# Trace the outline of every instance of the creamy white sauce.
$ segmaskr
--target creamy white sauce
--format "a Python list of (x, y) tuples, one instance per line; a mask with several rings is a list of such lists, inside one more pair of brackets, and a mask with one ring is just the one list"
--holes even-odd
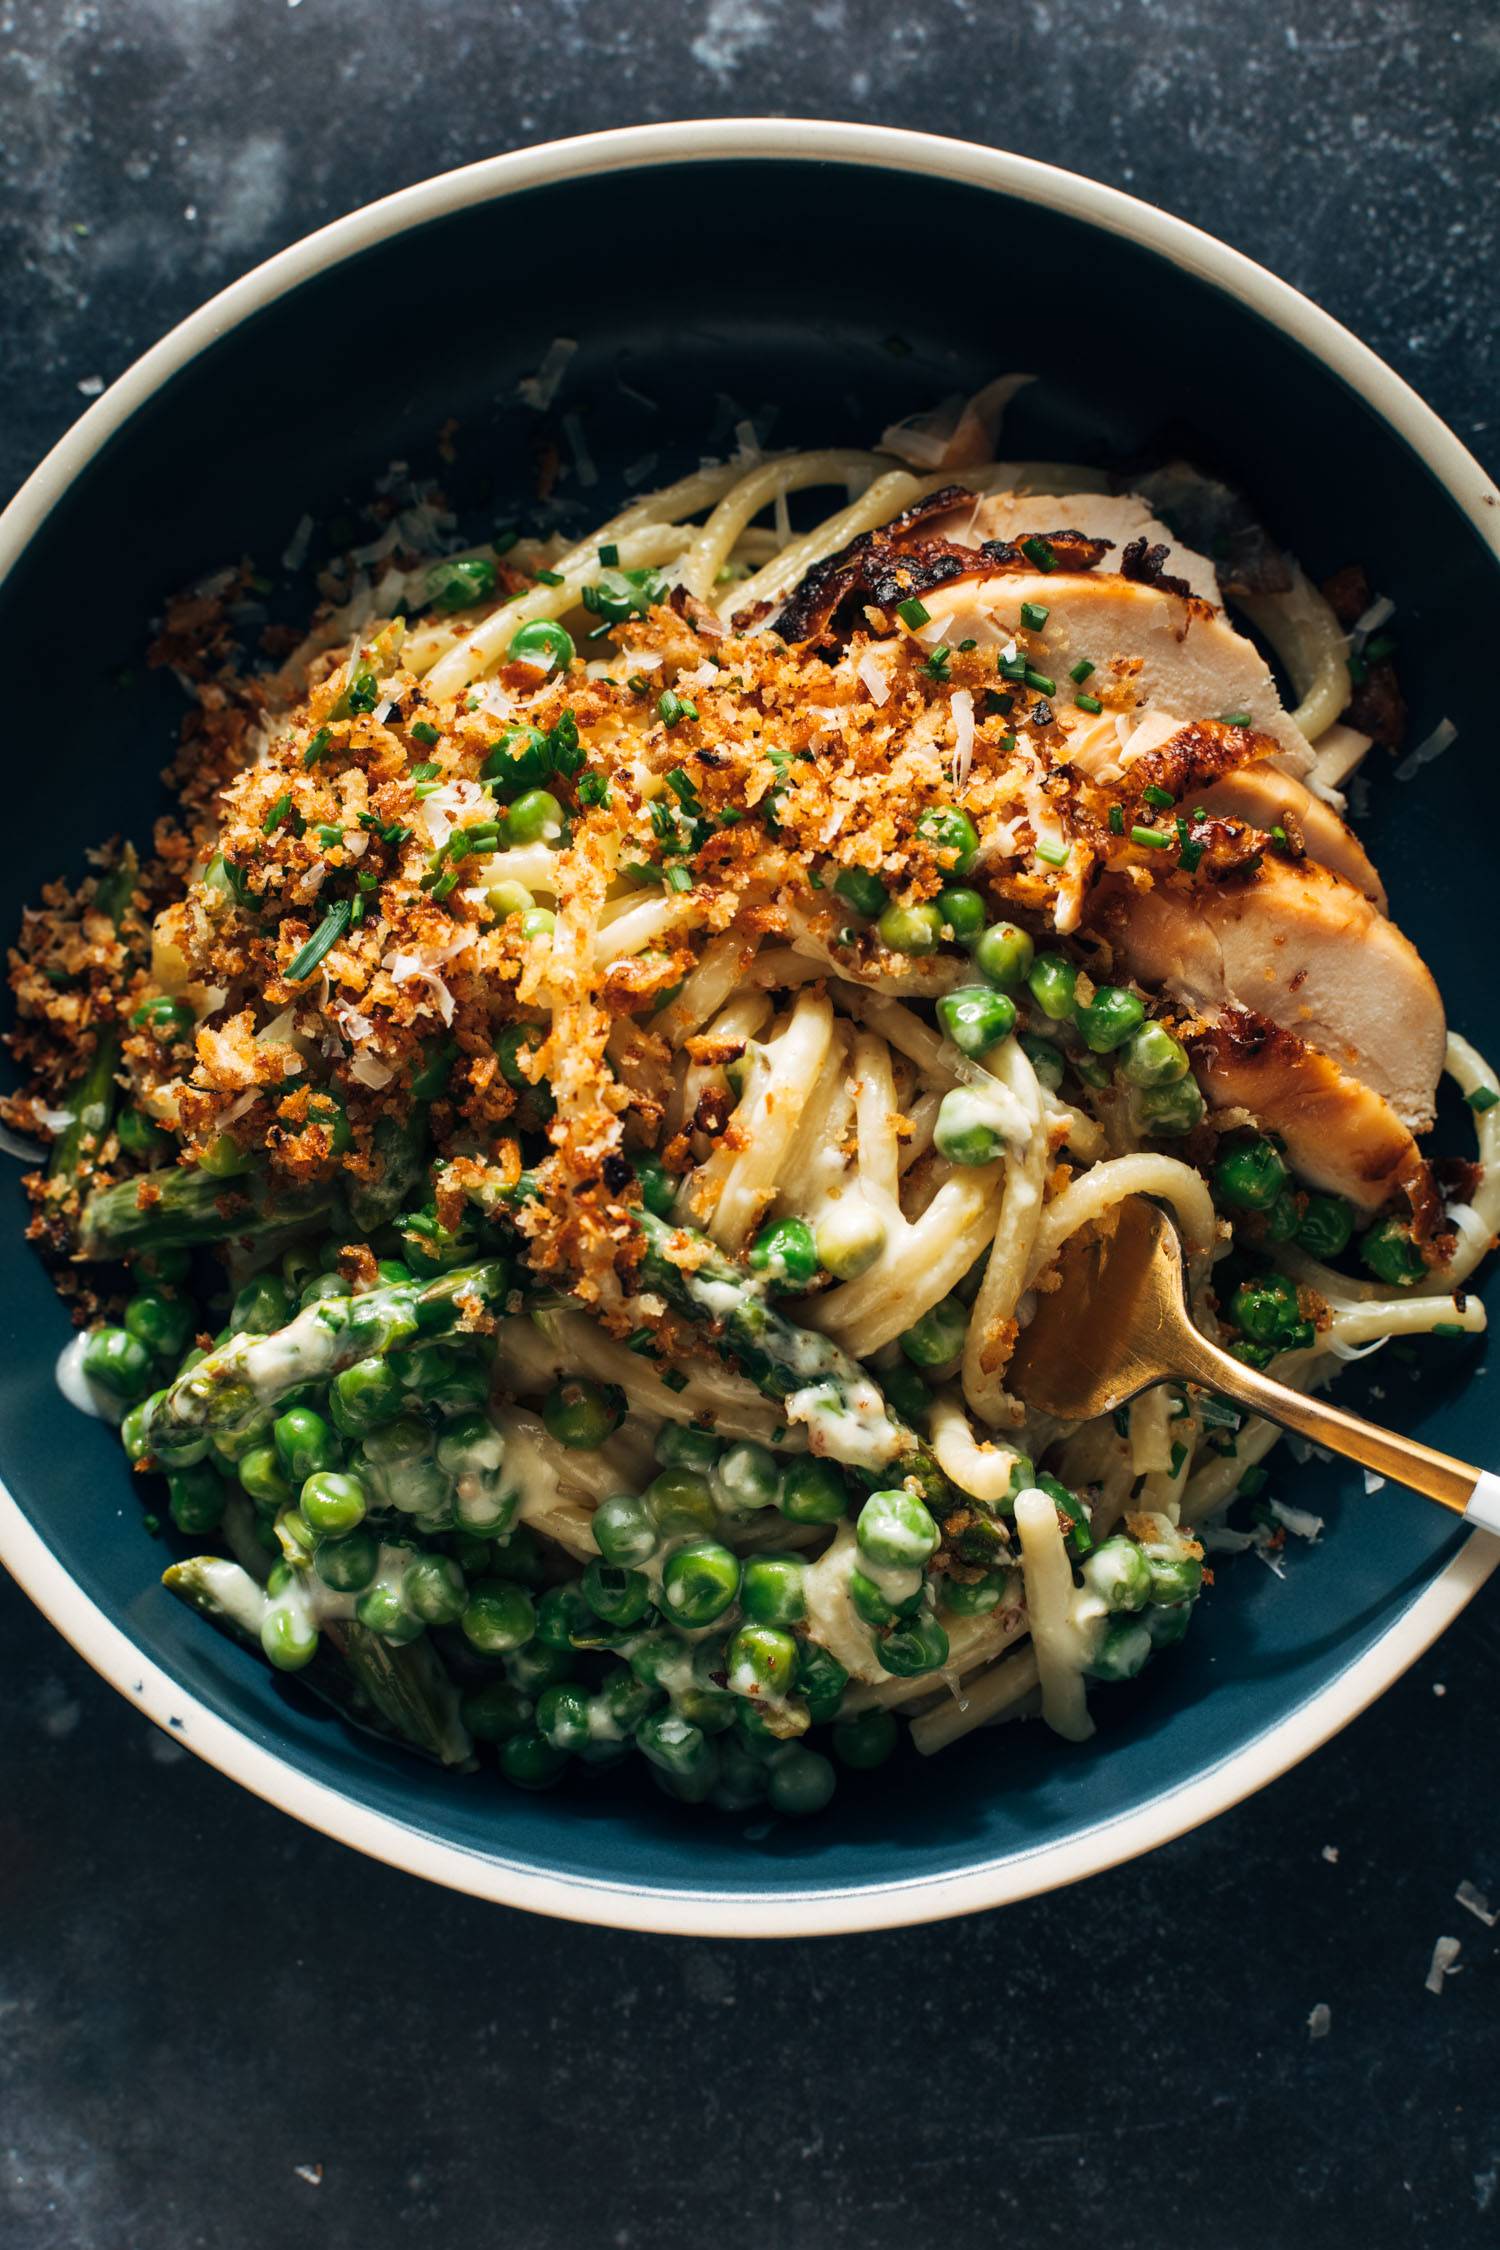
[(863, 1376), (840, 1391), (825, 1383), (814, 1383), (792, 1394), (784, 1403), (787, 1419), (807, 1427), (811, 1451), (851, 1466), (872, 1470), (882, 1468), (901, 1454), (905, 1440), (886, 1412), (879, 1389)]

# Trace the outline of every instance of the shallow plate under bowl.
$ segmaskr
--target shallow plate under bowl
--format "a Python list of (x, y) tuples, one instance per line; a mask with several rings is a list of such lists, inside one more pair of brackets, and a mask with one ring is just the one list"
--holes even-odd
[[(1488, 668), (1472, 662), (1476, 631), (1500, 603), (1499, 502), (1475, 463), (1397, 378), (1316, 309), (1230, 251), (1118, 194), (1020, 159), (894, 131), (765, 121), (647, 128), (520, 153), (412, 189), (330, 228), (250, 275), (164, 341), (82, 418), (0, 522), (0, 635), (12, 654), (12, 749), (0, 924), (111, 830), (146, 833), (177, 711), (173, 684), (140, 668), (147, 621), (168, 591), (247, 552), (273, 566), (304, 510), (325, 522), (399, 457), (435, 469), (438, 431), (456, 419), (457, 461), (440, 472), (460, 503), (496, 508), (532, 490), (538, 420), (516, 395), (558, 334), (578, 340), (556, 411), (576, 413), (598, 486), (560, 485), (599, 518), (648, 454), (666, 476), (774, 408), (769, 443), (867, 443), (886, 421), (1012, 368), (1037, 374), (1007, 421), (1005, 452), (1115, 463), (1172, 446), (1238, 481), (1315, 576), (1357, 558), (1398, 605), (1415, 734), (1450, 716), (1459, 743), (1411, 785), (1377, 776), (1367, 833), (1402, 921), (1433, 965), (1458, 1026), (1495, 1044), (1492, 967), (1473, 937), (1500, 812)], [(0, 1558), (92, 1664), (188, 1746), (273, 1802), (367, 1852), (474, 1893), (564, 1916), (687, 1933), (801, 1934), (913, 1921), (1002, 1902), (1076, 1878), (1179, 1833), (1286, 1769), (1390, 1683), (1470, 1597), (1491, 1560), (1428, 1505), (1391, 1487), (1367, 1500), (1356, 1470), (1282, 1461), (1276, 1488), (1328, 1518), (1322, 1545), (1292, 1555), (1284, 1582), (1251, 1558), (1220, 1572), (1186, 1644), (1131, 1688), (1098, 1694), (1099, 1736), (1081, 1750), (1015, 1727), (843, 1784), (827, 1816), (802, 1824), (693, 1815), (662, 1800), (638, 1769), (540, 1798), (430, 1770), (357, 1735), (187, 1614), (156, 1584), (161, 1564), (112, 1433), (65, 1410), (52, 1382), (66, 1317), (21, 1236), (22, 1198), (0, 1197)], [(1495, 1455), (1472, 1346), (1432, 1343), (1407, 1365), (1383, 1355), (1383, 1412), (1404, 1427), (1480, 1462)]]

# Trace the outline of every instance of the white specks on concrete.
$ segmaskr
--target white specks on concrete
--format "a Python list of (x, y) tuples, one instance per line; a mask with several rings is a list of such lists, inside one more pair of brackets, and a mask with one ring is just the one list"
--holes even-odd
[(771, 14), (755, 0), (710, 0), (703, 14), (702, 27), (689, 48), (695, 60), (723, 84), (730, 81), (745, 56), (770, 44), (776, 29)]

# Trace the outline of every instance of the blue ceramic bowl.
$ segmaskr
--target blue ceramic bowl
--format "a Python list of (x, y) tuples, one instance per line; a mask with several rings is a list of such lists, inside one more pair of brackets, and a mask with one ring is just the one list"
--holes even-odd
[[(1475, 636), (1500, 603), (1500, 500), (1470, 456), (1392, 373), (1315, 307), (1234, 253), (1120, 194), (1018, 158), (889, 130), (766, 121), (669, 126), (603, 135), (501, 158), (403, 192), (319, 233), (239, 282), (147, 354), (49, 455), (0, 522), (0, 633), (46, 708), (47, 756), (12, 761), (0, 924), (9, 930), (42, 881), (113, 829), (145, 830), (176, 712), (171, 684), (138, 668), (147, 621), (168, 590), (243, 553), (275, 558), (304, 509), (326, 518), (398, 455), (422, 464), (449, 415), (461, 424), (453, 488), (528, 489), (531, 421), (515, 390), (558, 332), (578, 339), (567, 395), (585, 411), (602, 515), (626, 463), (704, 445), (717, 393), (778, 410), (774, 442), (850, 442), (936, 397), (1022, 364), (1042, 378), (1012, 410), (1007, 449), (1110, 464), (1169, 442), (1234, 479), (1315, 575), (1356, 558), (1398, 603), (1417, 733), (1450, 716), (1459, 744), (1414, 786), (1377, 778), (1368, 833), (1398, 916), (1432, 962), (1459, 1027), (1496, 1048), (1493, 965), (1472, 943), (1500, 809), (1488, 668), (1472, 662)], [(52, 1377), (67, 1318), (21, 1236), (22, 1197), (11, 1187), (0, 1232), (0, 1557), (75, 1646), (158, 1724), (263, 1797), (362, 1850), (474, 1894), (578, 1919), (701, 1934), (802, 1934), (916, 1921), (1002, 1902), (1074, 1879), (1182, 1832), (1267, 1781), (1328, 1737), (1414, 1660), (1481, 1583), (1494, 1556), (1428, 1504), (1334, 1464), (1281, 1469), (1281, 1489), (1328, 1519), (1327, 1536), (1277, 1578), (1251, 1557), (1221, 1572), (1188, 1643), (1134, 1686), (1097, 1696), (1100, 1733), (1082, 1749), (1015, 1727), (844, 1784), (828, 1816), (802, 1825), (705, 1817), (670, 1805), (633, 1773), (541, 1798), (430, 1770), (367, 1739), (205, 1628), (167, 1596), (114, 1435), (62, 1408)], [(1479, 1462), (1496, 1456), (1473, 1346), (1429, 1344), (1409, 1367), (1383, 1357), (1381, 1414)], [(110, 566), (79, 603), (78, 554)]]

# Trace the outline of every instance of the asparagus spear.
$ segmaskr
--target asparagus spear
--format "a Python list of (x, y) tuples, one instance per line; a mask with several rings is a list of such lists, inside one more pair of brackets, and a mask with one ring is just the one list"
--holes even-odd
[(425, 1175), (427, 1150), (427, 1104), (423, 1101), (399, 1119), (383, 1119), (375, 1128), (374, 1145), (384, 1164), (378, 1181), (356, 1184), (350, 1191), (350, 1211), (355, 1226), (367, 1236), (389, 1222), (406, 1204)]
[[(303, 1192), (287, 1191), (273, 1204), (259, 1198), (250, 1180), (220, 1179), (200, 1171), (177, 1168), (119, 1182), (90, 1196), (83, 1211), (79, 1256), (89, 1260), (117, 1258), (133, 1252), (203, 1244), (253, 1232), (262, 1236), (270, 1229), (300, 1229), (330, 1209), (336, 1191), (327, 1183)], [(150, 1200), (142, 1202), (138, 1191), (146, 1183)]]
[[(322, 1623), (316, 1655), (298, 1677), (355, 1724), (417, 1750), (443, 1764), (462, 1767), (470, 1762), (472, 1746), (458, 1714), (458, 1693), (426, 1638), (394, 1648), (351, 1620)], [(269, 1598), (242, 1567), (218, 1557), (195, 1555), (168, 1568), (162, 1582), (171, 1592), (237, 1643), (260, 1653), (259, 1624)]]
[[(710, 1319), (718, 1324), (720, 1347), (766, 1395), (780, 1402), (798, 1396), (818, 1449), (860, 1470), (876, 1469), (893, 1482), (913, 1481), (940, 1522), (962, 1513), (966, 1530), (974, 1505), (954, 1489), (921, 1437), (900, 1419), (866, 1370), (830, 1340), (789, 1320), (770, 1301), (763, 1285), (723, 1255), (706, 1236), (643, 1211), (639, 1221), (647, 1244), (643, 1272), (677, 1307), (697, 1320)], [(691, 1271), (673, 1261), (672, 1246), (690, 1247), (695, 1261)]]
[(244, 1432), (285, 1394), (311, 1381), (325, 1381), (362, 1359), (383, 1354), (418, 1335), (433, 1336), (460, 1325), (466, 1305), (495, 1303), (508, 1286), (508, 1268), (503, 1260), (492, 1260), (446, 1273), (424, 1284), (402, 1282), (344, 1299), (322, 1299), (300, 1311), (288, 1325), (268, 1335), (242, 1334), (216, 1349), (157, 1395), (146, 1416), (146, 1447), (165, 1466), (178, 1466), (200, 1457), (211, 1437), (231, 1438)]

